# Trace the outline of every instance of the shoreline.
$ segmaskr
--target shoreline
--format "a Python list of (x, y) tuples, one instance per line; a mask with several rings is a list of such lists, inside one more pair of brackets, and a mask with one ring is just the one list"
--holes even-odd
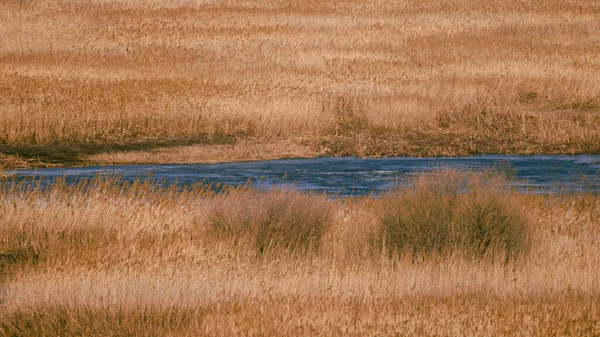
[(231, 139), (227, 141), (213, 141), (195, 142), (191, 140), (160, 140), (128, 143), (98, 144), (83, 143), (79, 144), (68, 143), (55, 145), (0, 145), (0, 169), (8, 170), (58, 167), (63, 168), (97, 166), (149, 165), (172, 164), (200, 164), (263, 161), (282, 159), (300, 159), (326, 157), (341, 157), (352, 156), (360, 158), (410, 157), (423, 158), (448, 157), (462, 157), (484, 155), (600, 155), (600, 144), (582, 144), (578, 146), (550, 145), (525, 146), (500, 144), (495, 146), (478, 147), (467, 144), (468, 148), (445, 144), (417, 148), (416, 144), (405, 143), (400, 146), (390, 146), (389, 150), (375, 147), (365, 148), (361, 151), (345, 146), (343, 142), (349, 142), (346, 136), (333, 138), (293, 139), (284, 139), (266, 140), (253, 138)]

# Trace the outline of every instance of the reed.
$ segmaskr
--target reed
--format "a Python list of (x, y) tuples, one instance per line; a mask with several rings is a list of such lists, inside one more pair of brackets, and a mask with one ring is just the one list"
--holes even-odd
[(231, 236), (243, 239), (246, 235), (251, 237), (255, 245), (257, 254), (264, 254), (274, 250), (283, 249), (295, 253), (317, 252), (322, 245), (323, 236), (331, 224), (333, 215), (333, 202), (325, 196), (315, 196), (300, 194), (289, 190), (271, 191), (266, 194), (243, 190), (230, 190), (225, 194), (218, 197), (211, 205), (211, 209), (208, 216), (212, 234), (218, 236)]
[[(588, 336), (598, 334), (600, 241), (600, 201), (597, 195), (526, 195), (507, 191), (500, 178), (482, 179), (480, 175), (462, 176), (447, 172), (419, 178), (417, 186), (388, 197), (336, 200), (284, 190), (258, 191), (245, 186), (218, 193), (201, 184), (187, 189), (165, 188), (142, 180), (128, 185), (113, 178), (99, 178), (72, 186), (59, 181), (45, 187), (28, 182), (5, 184), (14, 178), (3, 178), (0, 190), (0, 300), (0, 336), (60, 335), (64, 336), (87, 335), (279, 335), (446, 335), (491, 333), (498, 336), (559, 334)], [(476, 255), (451, 250), (448, 254), (423, 254), (420, 258), (388, 253), (394, 245), (374, 246), (372, 238), (386, 229), (385, 214), (418, 214), (418, 210), (397, 212), (402, 206), (428, 207), (422, 196), (425, 190), (439, 200), (435, 187), (457, 185), (475, 187), (475, 193), (447, 194), (462, 202), (443, 204), (460, 224), (470, 223), (477, 206), (498, 201), (498, 207), (481, 209), (480, 216), (499, 215), (494, 222), (520, 234), (520, 226), (526, 226), (528, 238), (525, 244), (495, 232), (488, 249), (481, 256), (469, 240), (453, 242)], [(264, 219), (272, 220), (277, 234), (270, 236), (265, 247), (256, 235)], [(514, 247), (517, 258), (495, 258), (493, 254)], [(514, 210), (528, 213), (507, 222), (501, 217)], [(425, 219), (410, 226), (427, 226)], [(259, 254), (261, 247), (270, 248)]]
[[(598, 1), (547, 1), (535, 5), (515, 0), (447, 0), (432, 5), (384, 0), (369, 5), (350, 0), (294, 3), (277, 1), (205, 3), (150, 1), (127, 3), (120, 1), (12, 1), (0, 3), (2, 45), (0, 52), (0, 151), (38, 159), (59, 150), (56, 145), (72, 145), (85, 161), (128, 161), (123, 157), (102, 156), (102, 152), (149, 150), (161, 146), (234, 142), (268, 145), (275, 143), (284, 148), (275, 155), (280, 157), (302, 144), (310, 148), (309, 154), (398, 155), (456, 155), (476, 153), (575, 153), (600, 151), (600, 91), (597, 55), (600, 34)], [(151, 150), (132, 155), (141, 161), (176, 161), (181, 159), (155, 155)], [(142, 148), (117, 150), (122, 144), (144, 144)], [(96, 151), (83, 151), (84, 145), (97, 147)], [(257, 151), (243, 151), (251, 159)], [(35, 155), (26, 149), (36, 147)]]
[(445, 171), (438, 174), (419, 176), (414, 182), (414, 187), (410, 190), (391, 195), (383, 200), (384, 205), (381, 211), (381, 230), (375, 240), (380, 245), (387, 245), (390, 251), (399, 254), (407, 253), (417, 257), (422, 254), (451, 254), (461, 253), (472, 258), (501, 256), (508, 259), (527, 249), (528, 239), (528, 221), (525, 216), (525, 211), (507, 188), (507, 181), (501, 176), (495, 176), (488, 173), (467, 173), (452, 171)]

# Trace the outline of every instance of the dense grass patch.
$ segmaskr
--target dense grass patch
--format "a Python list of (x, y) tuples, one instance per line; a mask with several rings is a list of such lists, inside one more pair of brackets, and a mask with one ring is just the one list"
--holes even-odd
[(388, 247), (392, 253), (420, 255), (424, 254), (460, 252), (470, 257), (478, 257), (503, 255), (508, 258), (526, 249), (528, 237), (527, 229), (528, 225), (523, 209), (511, 198), (510, 190), (505, 186), (506, 181), (500, 176), (493, 176), (489, 174), (472, 174), (447, 171), (440, 174), (419, 176), (415, 181), (415, 187), (386, 197), (383, 201), (383, 207), (380, 215), (381, 227), (376, 241)]
[(45, 308), (33, 311), (27, 310), (8, 312), (0, 318), (0, 335), (15, 336), (228, 336), (237, 334), (263, 336), (362, 336), (368, 331), (377, 336), (448, 336), (465, 335), (522, 336), (530, 334), (537, 336), (594, 336), (598, 332), (597, 317), (600, 310), (597, 305), (599, 297), (570, 294), (566, 296), (534, 297), (510, 299), (472, 295), (449, 298), (413, 298), (409, 299), (387, 298), (348, 299), (323, 297), (307, 300), (291, 297), (282, 297), (252, 300), (241, 300), (189, 309), (115, 311), (84, 308)]
[(211, 231), (215, 234), (245, 238), (249, 237), (253, 240), (257, 253), (261, 254), (274, 249), (282, 248), (291, 252), (300, 252), (317, 251), (321, 247), (323, 235), (330, 225), (333, 219), (333, 202), (324, 196), (320, 197), (284, 190), (274, 190), (264, 193), (257, 193), (244, 190), (233, 190), (220, 197), (216, 197), (210, 209), (209, 219)]
[(174, 163), (199, 161), (250, 160), (272, 157), (302, 156), (331, 155), (381, 156), (386, 155), (438, 156), (489, 153), (600, 153), (600, 69), (598, 65), (599, 25), (597, 0), (525, 2), (518, 0), (447, 0), (427, 4), (417, 1), (383, 0), (369, 3), (352, 0), (320, 1), (164, 1), (130, 1), (6, 0), (0, 2), (2, 46), (0, 60), (0, 167), (132, 163)]
[[(598, 335), (600, 246), (600, 201), (597, 195), (528, 195), (511, 192), (497, 176), (444, 172), (418, 177), (414, 187), (383, 198), (365, 197), (334, 201), (325, 197), (284, 190), (262, 191), (250, 188), (231, 189), (217, 194), (204, 186), (180, 190), (139, 182), (124, 188), (117, 180), (102, 178), (73, 187), (56, 181), (49, 189), (0, 186), (0, 268), (0, 336), (135, 336), (324, 335), (333, 336), (394, 335), (421, 336), (488, 335), (503, 336)], [(375, 239), (393, 254), (371, 254), (370, 238)], [(414, 250), (423, 258), (397, 258), (397, 254)], [(504, 252), (520, 258), (503, 261)], [(468, 253), (446, 255), (439, 251)], [(387, 238), (396, 233), (396, 243)]]

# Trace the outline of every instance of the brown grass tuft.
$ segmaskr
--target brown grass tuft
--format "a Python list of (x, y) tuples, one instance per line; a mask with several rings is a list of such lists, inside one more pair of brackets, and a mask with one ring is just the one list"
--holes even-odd
[(424, 254), (449, 253), (460, 253), (474, 258), (501, 256), (508, 258), (527, 250), (529, 225), (524, 210), (514, 199), (509, 189), (505, 187), (506, 181), (499, 176), (489, 174), (462, 173), (454, 171), (445, 171), (434, 175), (422, 175), (415, 179), (413, 188), (385, 198), (380, 216), (382, 225), (376, 241), (386, 246), (390, 251), (400, 254), (408, 253), (417, 256)]
[(240, 190), (230, 190), (224, 195), (215, 198), (210, 206), (209, 221), (212, 233), (218, 236), (222, 235), (242, 238), (250, 236), (254, 242), (257, 254), (262, 254), (282, 249), (295, 253), (315, 252), (321, 248), (323, 236), (331, 225), (334, 210), (332, 201), (323, 196), (319, 197), (302, 194), (287, 190), (274, 190), (264, 193), (258, 193), (244, 189)]

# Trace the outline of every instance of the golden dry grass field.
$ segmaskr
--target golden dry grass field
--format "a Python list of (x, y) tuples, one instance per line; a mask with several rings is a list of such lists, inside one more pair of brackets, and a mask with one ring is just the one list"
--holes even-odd
[(162, 0), (128, 1), (114, 0), (4, 0), (0, 4), (0, 159), (7, 166), (89, 163), (168, 162), (195, 162), (331, 155), (462, 155), (480, 153), (600, 153), (600, 3), (595, 0), (567, 0), (531, 1), (511, 0), (369, 1), (347, 0), (258, 1)]
[[(501, 180), (443, 172), (440, 176), (419, 178), (415, 188), (384, 197), (341, 200), (283, 190), (261, 192), (243, 187), (217, 195), (200, 186), (180, 192), (142, 183), (124, 188), (111, 180), (98, 180), (89, 185), (69, 186), (57, 182), (49, 191), (3, 187), (0, 196), (0, 269), (0, 336), (384, 336), (596, 336), (600, 335), (600, 198), (596, 195), (547, 196), (517, 194), (501, 186)], [(451, 190), (467, 180), (472, 192), (456, 193)]]
[[(600, 201), (598, 195), (524, 195), (505, 189), (500, 178), (452, 173), (420, 178), (416, 188), (380, 198), (335, 199), (289, 191), (261, 192), (243, 187), (216, 195), (201, 185), (181, 192), (144, 184), (124, 187), (110, 179), (74, 187), (59, 183), (44, 191), (12, 185), (1, 169), (28, 166), (235, 161), (325, 155), (465, 155), (483, 153), (600, 153), (600, 2), (593, 0), (473, 0), (406, 1), (311, 0), (219, 1), (207, 0), (0, 0), (0, 183), (0, 210), (0, 336), (223, 336), (227, 335), (336, 336), (392, 335), (599, 336), (600, 330)], [(456, 192), (463, 182), (473, 188), (469, 193)]]

